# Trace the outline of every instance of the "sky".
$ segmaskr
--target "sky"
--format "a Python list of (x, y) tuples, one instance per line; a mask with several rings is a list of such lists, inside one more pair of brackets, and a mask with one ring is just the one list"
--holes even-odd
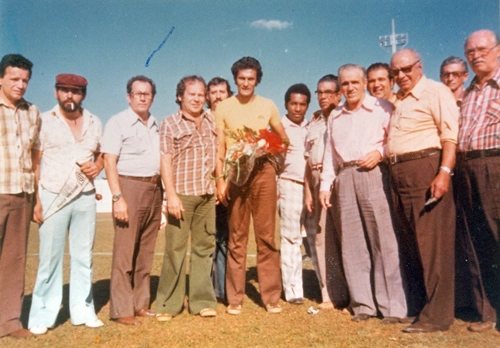
[[(153, 79), (157, 87), (157, 94), (150, 112), (160, 121), (176, 112), (175, 95), (176, 85), (183, 76), (200, 75), (208, 82), (214, 75), (229, 79), (234, 92), (235, 86), (229, 67), (242, 56), (253, 56), (261, 62), (264, 75), (255, 93), (273, 100), (284, 116), (284, 95), (288, 87), (296, 83), (305, 83), (313, 92), (320, 77), (334, 72), (343, 64), (352, 63), (367, 67), (373, 62), (390, 62), (391, 50), (379, 46), (379, 36), (391, 34), (391, 19), (395, 20), (396, 33), (408, 33), (408, 46), (421, 52), (425, 76), (439, 80), (439, 66), (444, 59), (451, 55), (463, 57), (463, 42), (472, 31), (485, 28), (499, 32), (499, 0), (291, 0), (287, 1), (269, 0), (144, 0), (140, 1), (124, 0), (0, 0), (0, 55), (18, 52), (34, 62), (33, 73), (25, 98), (39, 107), (42, 112), (55, 106), (54, 90), (55, 76), (60, 73), (74, 73), (86, 77), (89, 82), (84, 106), (106, 123), (111, 116), (127, 108), (126, 81), (136, 75), (144, 75)], [(308, 117), (319, 107), (314, 97), (308, 111)]]

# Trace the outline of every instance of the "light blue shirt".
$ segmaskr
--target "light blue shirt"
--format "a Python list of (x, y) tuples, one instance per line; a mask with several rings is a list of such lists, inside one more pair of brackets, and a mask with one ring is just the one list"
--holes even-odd
[(156, 120), (151, 114), (148, 119), (147, 125), (143, 123), (140, 117), (129, 107), (129, 108), (112, 117), (106, 125), (101, 145), (101, 152), (116, 155), (118, 156), (117, 168), (119, 175), (147, 177), (156, 175), (160, 173), (160, 161), (159, 128)]

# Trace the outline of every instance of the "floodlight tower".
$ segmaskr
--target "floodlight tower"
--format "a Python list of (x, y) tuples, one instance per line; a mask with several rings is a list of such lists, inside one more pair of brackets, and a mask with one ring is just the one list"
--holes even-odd
[(389, 35), (379, 36), (379, 38), (380, 46), (385, 48), (390, 46), (391, 48), (392, 46), (392, 54), (396, 53), (397, 47), (398, 47), (402, 48), (407, 45), (408, 41), (408, 34), (406, 33), (400, 34), (396, 34), (395, 32), (395, 28), (394, 19), (392, 19), (392, 31), (391, 35)]

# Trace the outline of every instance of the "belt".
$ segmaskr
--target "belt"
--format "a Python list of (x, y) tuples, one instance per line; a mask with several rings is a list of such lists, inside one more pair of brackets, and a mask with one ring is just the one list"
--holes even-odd
[(351, 167), (357, 167), (359, 162), (358, 160), (354, 160), (352, 161), (344, 162), (339, 166), (340, 168), (340, 170)]
[(151, 183), (160, 185), (161, 183), (161, 177), (160, 175), (156, 175), (149, 177), (141, 177), (133, 176), (119, 175), (120, 178), (143, 182), (149, 182)]
[(406, 153), (398, 155), (393, 155), (388, 158), (389, 164), (393, 165), (400, 162), (404, 162), (429, 157), (441, 153), (441, 149), (431, 148), (427, 148), (429, 149), (425, 149), (413, 152)]
[(500, 149), (494, 148), (496, 149), (479, 150), (475, 150), (464, 152), (458, 152), (456, 157), (460, 160), (465, 161), (471, 159), (481, 158), (488, 157), (500, 156)]
[(284, 180), (285, 180), (295, 183), (295, 184), (304, 185), (304, 183), (296, 180), (287, 178), (282, 178), (282, 177), (279, 179)]
[(318, 170), (318, 171), (322, 170), (322, 163), (318, 163), (311, 165), (311, 168), (313, 171)]

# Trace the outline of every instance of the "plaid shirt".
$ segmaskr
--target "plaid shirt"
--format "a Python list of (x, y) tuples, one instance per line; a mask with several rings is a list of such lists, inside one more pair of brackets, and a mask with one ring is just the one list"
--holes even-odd
[(202, 121), (201, 125), (198, 129), (194, 122), (183, 116), (180, 110), (178, 112), (164, 119), (160, 128), (160, 146), (161, 154), (171, 154), (175, 188), (177, 194), (199, 196), (206, 194), (213, 194), (215, 191), (215, 181), (210, 177), (214, 174), (217, 143), (215, 124), (213, 116), (206, 112), (201, 115)]
[(32, 166), (31, 153), (32, 147), (38, 136), (40, 125), (40, 113), (38, 108), (34, 105), (22, 99), (18, 103), (16, 109), (7, 106), (1, 98), (0, 100), (0, 194), (16, 194), (24, 192), (29, 193), (34, 192), (34, 174)]
[(461, 110), (458, 151), (462, 152), (474, 150), (483, 150), (487, 149), (500, 148), (500, 66), (494, 74), (480, 90), (477, 84), (477, 77), (474, 78), (468, 88), (462, 101)]

